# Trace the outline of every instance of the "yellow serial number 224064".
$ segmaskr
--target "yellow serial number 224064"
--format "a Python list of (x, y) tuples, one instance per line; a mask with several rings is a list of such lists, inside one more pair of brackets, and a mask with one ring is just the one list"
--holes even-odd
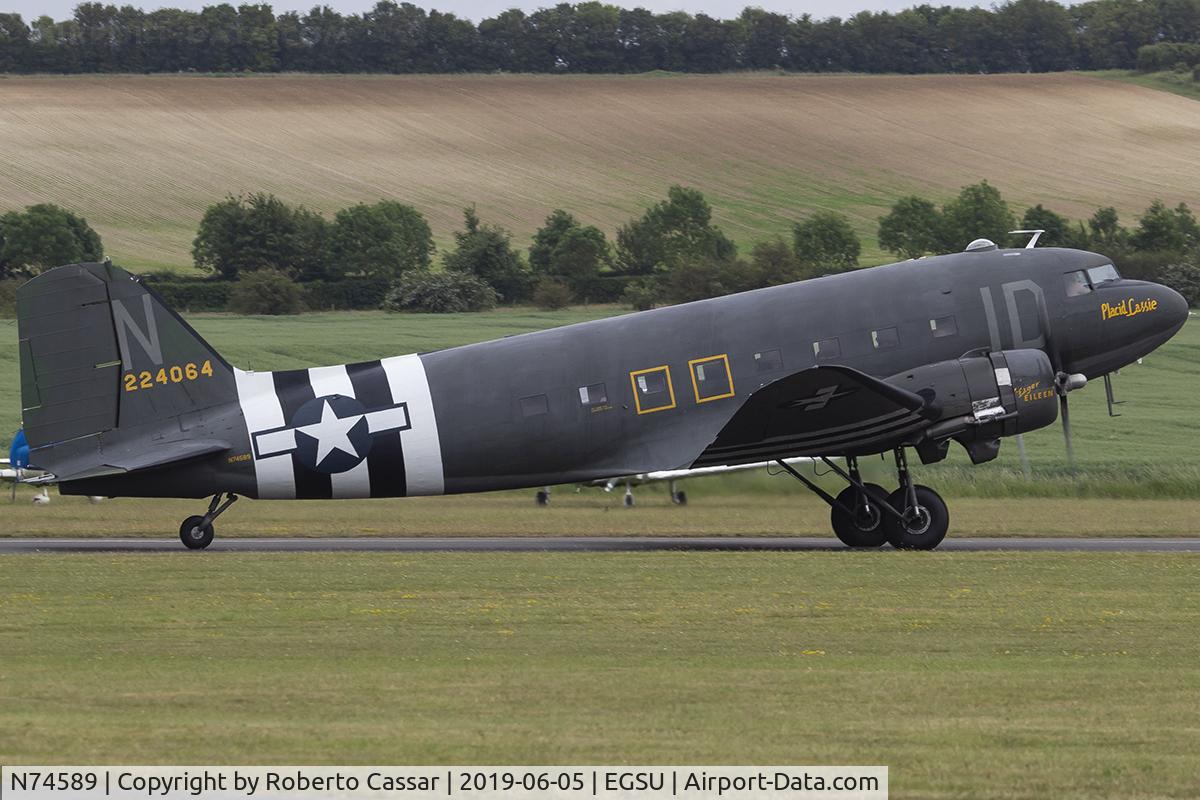
[(142, 371), (138, 373), (129, 372), (124, 375), (124, 391), (129, 392), (155, 388), (157, 386), (181, 383), (185, 381), (194, 381), (204, 377), (212, 378), (213, 370), (210, 360), (206, 360), (202, 365), (198, 366), (194, 363), (190, 363), (161, 368), (155, 373), (148, 371)]

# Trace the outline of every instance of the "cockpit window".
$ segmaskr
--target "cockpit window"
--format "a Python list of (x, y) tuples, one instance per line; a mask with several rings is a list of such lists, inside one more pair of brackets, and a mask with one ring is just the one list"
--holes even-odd
[(1114, 265), (1108, 264), (1098, 267), (1092, 268), (1087, 270), (1087, 276), (1090, 282), (1093, 287), (1106, 281), (1115, 280), (1121, 278)]
[(1072, 297), (1084, 295), (1092, 291), (1092, 288), (1084, 271), (1080, 270), (1066, 273), (1064, 276), (1067, 297)]

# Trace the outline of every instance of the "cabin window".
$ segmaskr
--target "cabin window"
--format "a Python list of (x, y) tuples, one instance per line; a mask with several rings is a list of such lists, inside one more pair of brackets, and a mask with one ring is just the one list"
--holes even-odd
[(541, 415), (548, 413), (548, 400), (545, 394), (536, 395), (520, 398), (520, 404), (522, 413), (524, 417), (529, 417)]
[(830, 338), (817, 341), (813, 343), (813, 352), (817, 359), (822, 360), (834, 358), (840, 355), (840, 344), (838, 338)]
[(630, 376), (638, 415), (674, 408), (676, 404), (669, 366), (664, 365), (658, 367), (630, 372)]
[(898, 332), (895, 327), (886, 328), (872, 331), (872, 342), (875, 349), (891, 349), (897, 347), (899, 343)]
[(756, 367), (756, 372), (767, 372), (779, 370), (783, 368), (783, 364), (781, 354), (777, 348), (754, 353), (753, 357)]
[(578, 388), (581, 404), (587, 406), (603, 404), (608, 402), (605, 385), (604, 383), (598, 383)]
[(932, 333), (935, 338), (941, 338), (957, 335), (957, 326), (955, 316), (947, 316), (930, 320), (930, 326)]
[(1097, 285), (1104, 282), (1112, 280), (1117, 280), (1121, 277), (1113, 264), (1107, 264), (1099, 267), (1091, 268), (1086, 271), (1087, 277), (1089, 282), (1093, 288)]
[(734, 392), (727, 354), (723, 354), (689, 361), (696, 402), (701, 403), (733, 396)]
[(1088, 280), (1087, 274), (1081, 270), (1066, 273), (1064, 276), (1066, 292), (1067, 297), (1081, 296), (1089, 293), (1093, 290)]

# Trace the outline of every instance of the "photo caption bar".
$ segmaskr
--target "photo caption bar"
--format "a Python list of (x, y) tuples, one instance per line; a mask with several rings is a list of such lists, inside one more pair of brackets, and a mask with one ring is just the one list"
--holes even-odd
[(888, 796), (888, 768), (884, 766), (772, 766), (750, 767), (704, 766), (451, 766), (447, 767), (367, 766), (345, 767), (309, 766), (237, 767), (213, 766), (29, 766), (0, 768), (0, 800), (243, 800), (250, 797), (271, 800), (375, 800), (382, 798), (413, 800), (659, 800), (812, 800), (823, 797), (841, 800), (885, 800)]

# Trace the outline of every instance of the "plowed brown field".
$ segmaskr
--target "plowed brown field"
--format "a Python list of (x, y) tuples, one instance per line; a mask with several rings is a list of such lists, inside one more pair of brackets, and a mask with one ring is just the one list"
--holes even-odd
[(1200, 103), (1167, 93), (1080, 75), (940, 76), (756, 76), (339, 76), (200, 77), (192, 76), (41, 77), (0, 79), (0, 210), (48, 200), (80, 211), (101, 232), (113, 257), (133, 267), (190, 265), (190, 242), (204, 208), (228, 193), (264, 190), (327, 213), (350, 203), (389, 197), (412, 203), (429, 217), (439, 242), (448, 242), (467, 203), (526, 238), (553, 207), (564, 207), (610, 231), (678, 182), (702, 188), (715, 206), (719, 223), (742, 244), (779, 232), (817, 207), (848, 213), (872, 247), (876, 219), (898, 195), (912, 191), (943, 200), (964, 184), (987, 178), (1018, 206), (1042, 202), (1072, 216), (1087, 216), (1095, 206), (1113, 204), (1129, 218), (1156, 197), (1200, 205)]

